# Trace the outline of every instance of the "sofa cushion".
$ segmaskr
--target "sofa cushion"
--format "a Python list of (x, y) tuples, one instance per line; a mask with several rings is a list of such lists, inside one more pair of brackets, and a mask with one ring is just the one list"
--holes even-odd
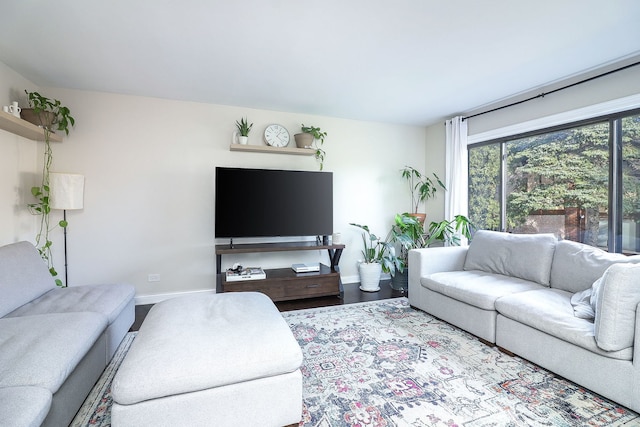
[(484, 230), (478, 230), (475, 235), (469, 247), (464, 266), (464, 270), (477, 270), (511, 276), (548, 286), (556, 239), (553, 234), (513, 234)]
[(560, 289), (574, 293), (590, 288), (595, 281), (602, 276), (606, 269), (614, 263), (627, 262), (636, 262), (640, 261), (639, 257), (628, 257), (622, 254), (607, 252), (599, 248), (576, 242), (564, 240), (557, 243), (552, 265), (551, 268), (551, 287)]
[(49, 390), (39, 387), (22, 386), (12, 387), (0, 388), (0, 426), (25, 427), (39, 427), (45, 419), (51, 406), (52, 400), (52, 394)]
[(0, 318), (56, 287), (55, 282), (48, 269), (35, 247), (30, 242), (19, 242), (0, 247), (0, 295)]
[(572, 293), (556, 289), (545, 288), (509, 295), (496, 300), (496, 308), (501, 315), (593, 352), (607, 357), (624, 360), (631, 360), (633, 347), (628, 346), (615, 351), (606, 351), (597, 345), (595, 338), (594, 323), (574, 316), (573, 308), (570, 301)]
[(516, 292), (542, 288), (542, 286), (536, 283), (517, 278), (477, 270), (475, 271), (460, 271), (435, 273), (422, 279), (421, 283), (430, 290), (485, 310), (495, 310), (495, 302), (497, 298)]
[(55, 393), (102, 334), (107, 325), (107, 318), (99, 313), (59, 313), (0, 319), (0, 387), (23, 386), (36, 386), (48, 389), (51, 393)]
[(15, 317), (40, 314), (74, 312), (93, 312), (100, 313), (106, 316), (110, 325), (114, 321), (124, 308), (135, 295), (135, 289), (129, 284), (104, 284), (102, 285), (90, 285), (61, 288), (56, 288), (10, 313), (5, 317)]
[(616, 351), (633, 345), (635, 333), (636, 311), (637, 307), (640, 302), (640, 265), (628, 263), (614, 264), (606, 270), (596, 294), (595, 336), (598, 347), (608, 351)]

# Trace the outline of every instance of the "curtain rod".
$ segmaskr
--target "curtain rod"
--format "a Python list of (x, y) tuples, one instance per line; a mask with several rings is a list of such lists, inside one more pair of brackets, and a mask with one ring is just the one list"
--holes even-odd
[(603, 73), (565, 86), (552, 90), (548, 92), (543, 92), (539, 94), (523, 100), (515, 102), (499, 107), (492, 109), (468, 116), (462, 118), (463, 121), (468, 119), (507, 108), (527, 102), (538, 98), (542, 98), (553, 93), (573, 87), (599, 78), (624, 70), (635, 66), (640, 65), (640, 61), (634, 63)]

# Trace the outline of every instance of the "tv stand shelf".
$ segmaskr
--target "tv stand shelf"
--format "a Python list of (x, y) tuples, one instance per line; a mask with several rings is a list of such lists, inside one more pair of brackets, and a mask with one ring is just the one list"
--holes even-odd
[[(265, 293), (274, 301), (281, 301), (333, 295), (343, 296), (343, 289), (338, 264), (344, 245), (326, 245), (313, 242), (283, 242), (281, 243), (272, 243), (216, 245), (217, 292), (255, 291)], [(319, 250), (328, 250), (330, 262), (329, 266), (320, 263), (320, 272), (296, 273), (291, 268), (265, 269), (266, 279), (227, 282), (221, 266), (222, 255), (250, 253)]]

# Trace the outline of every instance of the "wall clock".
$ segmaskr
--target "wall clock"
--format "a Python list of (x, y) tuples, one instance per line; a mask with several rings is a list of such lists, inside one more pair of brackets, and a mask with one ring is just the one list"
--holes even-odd
[(284, 147), (288, 145), (290, 140), (290, 135), (286, 128), (280, 125), (276, 124), (268, 125), (264, 131), (263, 137), (266, 144), (270, 146), (277, 147)]

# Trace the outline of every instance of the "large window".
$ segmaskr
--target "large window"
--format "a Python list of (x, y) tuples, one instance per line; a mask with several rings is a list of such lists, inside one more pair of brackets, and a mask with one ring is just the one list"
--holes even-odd
[(636, 113), (605, 118), (469, 146), (469, 217), (480, 228), (522, 233), (553, 232), (559, 237), (605, 248), (611, 251), (636, 253), (640, 252), (640, 116)]

